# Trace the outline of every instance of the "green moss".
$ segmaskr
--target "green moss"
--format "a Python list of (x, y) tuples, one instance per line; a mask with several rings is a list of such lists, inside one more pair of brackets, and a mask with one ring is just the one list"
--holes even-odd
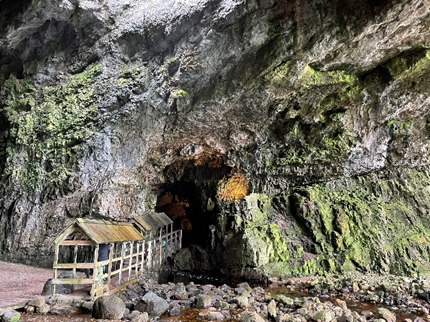
[[(305, 227), (317, 247), (317, 252), (323, 267), (328, 267), (324, 261), (330, 260), (335, 262), (336, 269), (345, 272), (353, 270), (380, 272), (399, 274), (429, 273), (429, 269), (423, 264), (429, 260), (428, 243), (430, 232), (426, 213), (421, 214), (412, 210), (417, 200), (427, 205), (429, 196), (430, 179), (427, 173), (404, 172), (401, 182), (391, 178), (381, 179), (363, 176), (353, 180), (349, 180), (344, 186), (341, 181), (329, 184), (317, 185), (308, 188), (306, 196), (297, 196), (300, 222)], [(331, 262), (330, 269), (335, 265)]]
[(173, 98), (188, 98), (189, 94), (188, 92), (180, 88), (175, 90), (171, 93), (171, 94)]
[(391, 133), (392, 133), (396, 136), (404, 136), (408, 134), (413, 124), (413, 120), (403, 121), (395, 120), (391, 120), (387, 122), (387, 125)]
[(274, 85), (283, 85), (285, 84), (288, 77), (288, 74), (290, 70), (292, 65), (291, 61), (287, 61), (282, 63), (278, 66), (275, 69), (265, 76), (265, 80), (271, 84)]
[(100, 65), (94, 64), (81, 73), (71, 76), (59, 86), (48, 86), (38, 91), (31, 85), (32, 79), (16, 80), (8, 80), (5, 84), (5, 89), (3, 94), (6, 98), (6, 104), (3, 111), (11, 125), (11, 135), (15, 140), (14, 145), (9, 147), (7, 151), (7, 158), (6, 172), (25, 188), (31, 190), (41, 184), (47, 185), (64, 180), (71, 172), (77, 155), (83, 144), (92, 134), (92, 121), (96, 111), (95, 97), (96, 93), (96, 86), (93, 79), (102, 71)]
[(415, 54), (406, 55), (402, 55), (394, 58), (389, 61), (385, 66), (388, 70), (392, 77), (397, 80), (403, 80), (416, 78), (423, 74), (430, 69), (430, 50), (425, 50), (427, 51), (422, 51)]
[(357, 79), (355, 75), (349, 74), (342, 70), (339, 70), (323, 72), (314, 70), (311, 66), (307, 65), (301, 72), (298, 77), (296, 82), (296, 86), (305, 88), (309, 88), (315, 86), (328, 85), (333, 84), (337, 84), (342, 83), (351, 84), (356, 83)]

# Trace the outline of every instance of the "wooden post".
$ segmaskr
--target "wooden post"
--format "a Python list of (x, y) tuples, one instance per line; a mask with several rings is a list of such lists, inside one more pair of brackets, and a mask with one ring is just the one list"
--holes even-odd
[(128, 281), (130, 281), (131, 276), (132, 262), (133, 256), (132, 258), (133, 253), (133, 249), (134, 243), (132, 240), (130, 243), (130, 246), (129, 260), (128, 267), (129, 265), (128, 270)]
[(147, 258), (148, 260), (147, 264), (148, 268), (150, 268), (152, 263), (152, 241), (151, 239), (148, 243), (148, 258)]
[(107, 289), (110, 290), (111, 275), (112, 267), (112, 263), (114, 251), (115, 245), (114, 243), (110, 243), (109, 261), (108, 268), (108, 276), (107, 285)]
[(93, 282), (91, 292), (91, 301), (94, 301), (96, 293), (97, 285), (98, 269), (97, 265), (98, 261), (98, 256), (99, 246), (100, 245), (96, 244), (94, 252), (94, 258), (93, 265), (94, 263), (93, 270)]
[(139, 251), (140, 247), (139, 242), (136, 242), (136, 248), (137, 246), (136, 253), (136, 257), (135, 270), (135, 274), (136, 278), (138, 276), (139, 264), (139, 259), (140, 253)]
[(161, 226), (160, 230), (159, 239), (159, 263), (161, 266), (162, 262), (162, 245), (163, 247), (162, 238), (162, 232), (163, 228)]
[(141, 272), (143, 272), (144, 263), (145, 257), (144, 258), (145, 254), (145, 241), (142, 241), (142, 257), (140, 265), (141, 265)]
[(179, 251), (182, 247), (182, 229), (180, 229), (179, 232), (179, 249), (178, 249)]
[(120, 286), (121, 284), (122, 276), (122, 272), (124, 260), (125, 254), (125, 244), (124, 242), (122, 243), (121, 254), (120, 264), (119, 275), (119, 280), (118, 282)]
[[(77, 264), (78, 247), (76, 244), (74, 247), (74, 259), (73, 263), (76, 264)], [(76, 267), (74, 267), (73, 270), (73, 278), (76, 279), (78, 278), (77, 275)], [(72, 292), (76, 291), (75, 290), (76, 286), (74, 283), (72, 286)]]
[[(58, 264), (59, 250), (59, 245), (55, 245), (54, 256), (54, 261), (53, 268), (54, 266), (53, 273), (53, 280), (57, 279), (58, 275), (58, 269), (57, 271), (56, 265)], [(52, 296), (56, 295), (55, 294), (56, 289), (56, 285), (52, 283), (51, 286)]]

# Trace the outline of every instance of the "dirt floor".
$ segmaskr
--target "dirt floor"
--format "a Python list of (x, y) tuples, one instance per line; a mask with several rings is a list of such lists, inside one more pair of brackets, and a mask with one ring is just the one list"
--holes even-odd
[(0, 261), (0, 307), (6, 307), (13, 306), (35, 297), (41, 294), (44, 285), (47, 280), (52, 277), (53, 273), (52, 269), (37, 268), (18, 264), (13, 264)]

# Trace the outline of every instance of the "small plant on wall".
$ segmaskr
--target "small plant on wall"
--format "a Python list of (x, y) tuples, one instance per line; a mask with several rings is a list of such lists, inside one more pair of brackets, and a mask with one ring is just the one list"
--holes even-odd
[(238, 173), (234, 173), (229, 176), (222, 179), (219, 185), (217, 192), (217, 200), (220, 202), (226, 202), (230, 203), (239, 201), (240, 199), (248, 194), (249, 185), (248, 180), (243, 174)]

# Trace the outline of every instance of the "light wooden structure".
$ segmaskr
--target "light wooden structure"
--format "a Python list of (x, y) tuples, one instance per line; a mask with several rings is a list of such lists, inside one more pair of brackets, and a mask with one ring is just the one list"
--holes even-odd
[[(153, 223), (149, 224), (149, 218), (153, 219), (161, 214), (152, 214), (148, 217), (144, 216), (138, 217), (132, 222), (122, 222), (88, 219), (77, 219), (71, 223), (54, 239), (55, 251), (53, 268), (52, 295), (56, 290), (56, 285), (62, 284), (81, 285), (91, 285), (91, 300), (103, 295), (112, 294), (137, 281), (139, 274), (147, 268), (152, 268), (157, 264), (161, 264), (163, 260), (181, 248), (182, 240), (182, 231), (173, 231), (170, 221), (170, 233), (165, 226), (159, 227)], [(60, 247), (72, 247), (73, 263), (59, 263)], [(99, 248), (101, 244), (110, 244), (109, 259), (98, 262)], [(78, 262), (78, 254), (88, 247), (92, 247), (85, 253), (92, 253), (92, 261)], [(92, 278), (81, 278), (77, 273), (77, 269), (93, 270)], [(73, 272), (73, 278), (58, 278), (59, 270), (68, 270)], [(158, 220), (159, 223), (166, 223), (168, 217), (163, 213)], [(142, 225), (150, 229), (141, 230)], [(107, 271), (103, 272), (104, 266), (107, 266)]]

